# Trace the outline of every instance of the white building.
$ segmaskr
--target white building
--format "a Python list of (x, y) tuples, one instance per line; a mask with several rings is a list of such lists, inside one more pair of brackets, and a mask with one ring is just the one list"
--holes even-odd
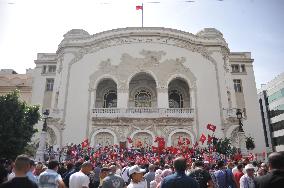
[(140, 139), (144, 144), (152, 145), (156, 136), (166, 137), (167, 145), (175, 145), (179, 136), (188, 137), (192, 143), (199, 140), (201, 134), (212, 134), (206, 127), (208, 123), (218, 126), (214, 136), (232, 138), (235, 146), (244, 148), (244, 135), (238, 133), (238, 121), (236, 117), (236, 109), (241, 109), (244, 117), (243, 121), (245, 134), (255, 138), (256, 147), (255, 152), (262, 152), (265, 145), (258, 103), (251, 55), (250, 52), (231, 52), (221, 32), (213, 28), (206, 28), (195, 35), (174, 29), (154, 28), (129, 28), (117, 29), (91, 35), (82, 29), (74, 29), (66, 33), (56, 53), (40, 53), (35, 61), (36, 66), (33, 77), (33, 83), (32, 104), (41, 104), (43, 109), (51, 109), (49, 124), (52, 144), (63, 145), (70, 143), (79, 143), (86, 138), (90, 140), (92, 145), (123, 144), (129, 136), (135, 142)]
[(279, 75), (265, 85), (262, 85), (261, 91), (259, 93), (259, 100), (261, 112), (262, 119), (262, 123), (264, 128), (264, 134), (266, 145), (266, 147), (270, 147), (273, 151), (284, 151), (284, 72)]

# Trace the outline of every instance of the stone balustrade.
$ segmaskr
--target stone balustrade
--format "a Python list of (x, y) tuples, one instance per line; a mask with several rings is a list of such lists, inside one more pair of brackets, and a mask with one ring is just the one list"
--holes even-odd
[(194, 116), (194, 109), (188, 108), (96, 108), (92, 110), (92, 117), (111, 118), (121, 117), (132, 118), (159, 118), (164, 117), (185, 118), (193, 118)]

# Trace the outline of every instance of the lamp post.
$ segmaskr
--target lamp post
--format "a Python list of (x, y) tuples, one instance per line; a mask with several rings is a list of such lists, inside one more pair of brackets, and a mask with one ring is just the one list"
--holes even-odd
[(47, 108), (43, 113), (43, 119), (44, 121), (42, 131), (40, 137), (39, 147), (38, 148), (36, 154), (36, 159), (34, 160), (43, 162), (44, 160), (44, 152), (46, 144), (45, 141), (46, 143), (47, 131), (47, 120), (49, 115), (49, 111)]
[(239, 120), (239, 132), (244, 133), (242, 121), (242, 113), (240, 109), (237, 109), (236, 115), (238, 120)]

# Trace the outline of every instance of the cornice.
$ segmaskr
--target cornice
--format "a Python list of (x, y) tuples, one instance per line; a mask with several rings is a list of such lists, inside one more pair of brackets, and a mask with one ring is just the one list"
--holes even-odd
[[(166, 42), (165, 39), (177, 40), (187, 42), (193, 44), (207, 46), (222, 46), (228, 49), (228, 45), (224, 39), (219, 37), (213, 38), (207, 38), (203, 36), (198, 36), (191, 33), (174, 29), (157, 27), (148, 27), (144, 28), (138, 27), (130, 27), (126, 28), (121, 28), (102, 32), (92, 35), (86, 35), (79, 38), (65, 37), (59, 45), (57, 52), (57, 54), (61, 52), (62, 49), (69, 47), (76, 47), (80, 48), (85, 47), (89, 47), (106, 41), (113, 40), (121, 39), (138, 38), (135, 40), (128, 43), (143, 42), (147, 43), (147, 41), (143, 41), (139, 41), (139, 37), (143, 38), (148, 37), (156, 37), (160, 39), (160, 42)], [(150, 43), (153, 41), (148, 41)]]

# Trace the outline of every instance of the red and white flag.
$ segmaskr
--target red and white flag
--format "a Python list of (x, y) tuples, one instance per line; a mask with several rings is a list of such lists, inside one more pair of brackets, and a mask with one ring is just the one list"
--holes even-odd
[(203, 134), (202, 134), (199, 140), (203, 145), (206, 140), (206, 136)]
[(143, 4), (142, 6), (140, 5), (138, 6), (136, 6), (136, 10), (143, 10)]
[(216, 128), (216, 126), (212, 124), (208, 124), (207, 127), (207, 129), (212, 131), (215, 132)]
[(82, 147), (83, 148), (87, 147), (89, 144), (88, 139), (86, 139), (81, 143)]

